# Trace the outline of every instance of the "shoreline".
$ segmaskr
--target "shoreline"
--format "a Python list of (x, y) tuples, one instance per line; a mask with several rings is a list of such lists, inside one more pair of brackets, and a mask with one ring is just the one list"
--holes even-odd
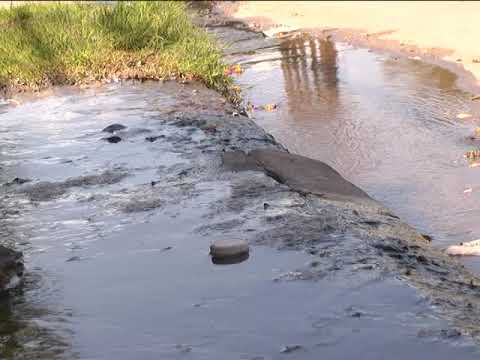
[[(228, 17), (245, 22), (253, 29), (271, 34), (281, 31), (308, 31), (321, 36), (331, 36), (335, 41), (344, 42), (354, 46), (363, 47), (378, 51), (385, 51), (397, 56), (401, 56), (439, 66), (453, 72), (457, 77), (457, 86), (461, 89), (471, 93), (473, 99), (480, 94), (480, 61), (480, 51), (478, 56), (437, 44), (438, 40), (432, 36), (431, 43), (427, 45), (423, 39), (417, 41), (408, 39), (410, 32), (402, 28), (393, 30), (379, 21), (369, 25), (368, 18), (361, 21), (351, 16), (354, 11), (364, 11), (359, 3), (352, 5), (355, 10), (350, 10), (338, 2), (309, 3), (305, 2), (285, 2), (280, 6), (276, 6), (271, 2), (251, 3), (240, 1), (232, 3), (223, 3), (218, 5), (218, 10)], [(366, 7), (378, 7), (373, 12), (390, 14), (393, 7), (391, 3), (387, 5), (381, 3), (361, 2)], [(399, 15), (397, 20), (400, 25), (405, 20)], [(325, 12), (334, 18), (329, 20)], [(326, 11), (325, 6), (331, 7)]]

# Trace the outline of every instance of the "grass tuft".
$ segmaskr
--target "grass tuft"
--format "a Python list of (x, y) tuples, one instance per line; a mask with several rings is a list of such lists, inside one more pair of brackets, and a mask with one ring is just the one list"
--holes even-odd
[(0, 8), (0, 86), (3, 90), (16, 89), (39, 89), (50, 85), (73, 84), (104, 80), (115, 77), (127, 79), (184, 79), (201, 81), (209, 87), (226, 92), (232, 80), (226, 75), (221, 53), (214, 42), (204, 31), (193, 24), (187, 14), (185, 3), (176, 1), (125, 1), (114, 4), (70, 3), (27, 3), (10, 8)]

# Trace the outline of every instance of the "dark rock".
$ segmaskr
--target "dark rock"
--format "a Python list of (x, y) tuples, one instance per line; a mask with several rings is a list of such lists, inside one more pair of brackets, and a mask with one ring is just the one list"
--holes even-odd
[(118, 136), (109, 136), (111, 137), (104, 138), (102, 139), (109, 142), (110, 143), (117, 143), (121, 141), (122, 139)]
[(456, 329), (443, 329), (440, 331), (440, 335), (444, 338), (457, 338), (461, 336), (462, 335), (461, 332)]
[(381, 224), (381, 222), (380, 221), (372, 220), (364, 220), (366, 221), (362, 221), (362, 223), (367, 225), (375, 227), (379, 227)]
[(121, 124), (115, 123), (116, 124), (112, 124), (103, 129), (102, 132), (106, 132), (113, 133), (117, 131), (119, 131), (127, 128), (127, 127)]
[(425, 234), (421, 234), (422, 237), (429, 242), (433, 241), (432, 240), (432, 237), (429, 235)]
[(23, 257), (22, 253), (12, 250), (0, 245), (0, 291), (6, 290), (11, 280), (16, 276), (21, 277), (23, 274), (24, 268), (23, 261)]
[(236, 171), (262, 169), (270, 177), (280, 183), (285, 184), (293, 190), (307, 194), (313, 194), (336, 200), (362, 200), (371, 201), (371, 198), (363, 191), (343, 178), (341, 175), (328, 165), (320, 161), (282, 151), (267, 149), (258, 149), (251, 152), (247, 155), (241, 152), (223, 153), (223, 163), (228, 169)]
[(29, 179), (25, 179), (17, 177), (12, 180), (4, 184), (6, 186), (18, 185), (22, 185), (23, 184), (32, 181)]
[(423, 255), (419, 255), (417, 256), (416, 257), (417, 261), (420, 263), (424, 264), (428, 263), (428, 259), (424, 256)]
[(283, 353), (289, 353), (302, 349), (302, 346), (300, 345), (287, 345), (282, 348), (280, 352)]

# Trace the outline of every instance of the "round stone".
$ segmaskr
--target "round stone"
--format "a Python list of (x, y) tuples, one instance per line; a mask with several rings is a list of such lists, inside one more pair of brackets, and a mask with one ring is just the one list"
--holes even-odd
[(213, 257), (218, 258), (232, 257), (239, 256), (245, 254), (249, 252), (249, 246), (247, 241), (243, 240), (217, 240), (211, 244), (210, 249), (210, 253)]

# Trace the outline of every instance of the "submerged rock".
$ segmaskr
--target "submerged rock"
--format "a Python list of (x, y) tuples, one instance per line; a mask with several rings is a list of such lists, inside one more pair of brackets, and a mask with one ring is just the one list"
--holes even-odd
[(0, 245), (0, 291), (8, 289), (12, 282), (15, 277), (21, 277), (23, 274), (24, 267), (22, 259), (23, 256), (21, 252), (19, 252), (12, 250)]
[(110, 143), (117, 143), (121, 141), (122, 139), (118, 136), (109, 136), (111, 137), (104, 138), (102, 139)]
[(108, 126), (103, 129), (102, 132), (106, 132), (113, 133), (117, 131), (119, 131), (127, 128), (127, 127), (121, 124), (116, 123)]

